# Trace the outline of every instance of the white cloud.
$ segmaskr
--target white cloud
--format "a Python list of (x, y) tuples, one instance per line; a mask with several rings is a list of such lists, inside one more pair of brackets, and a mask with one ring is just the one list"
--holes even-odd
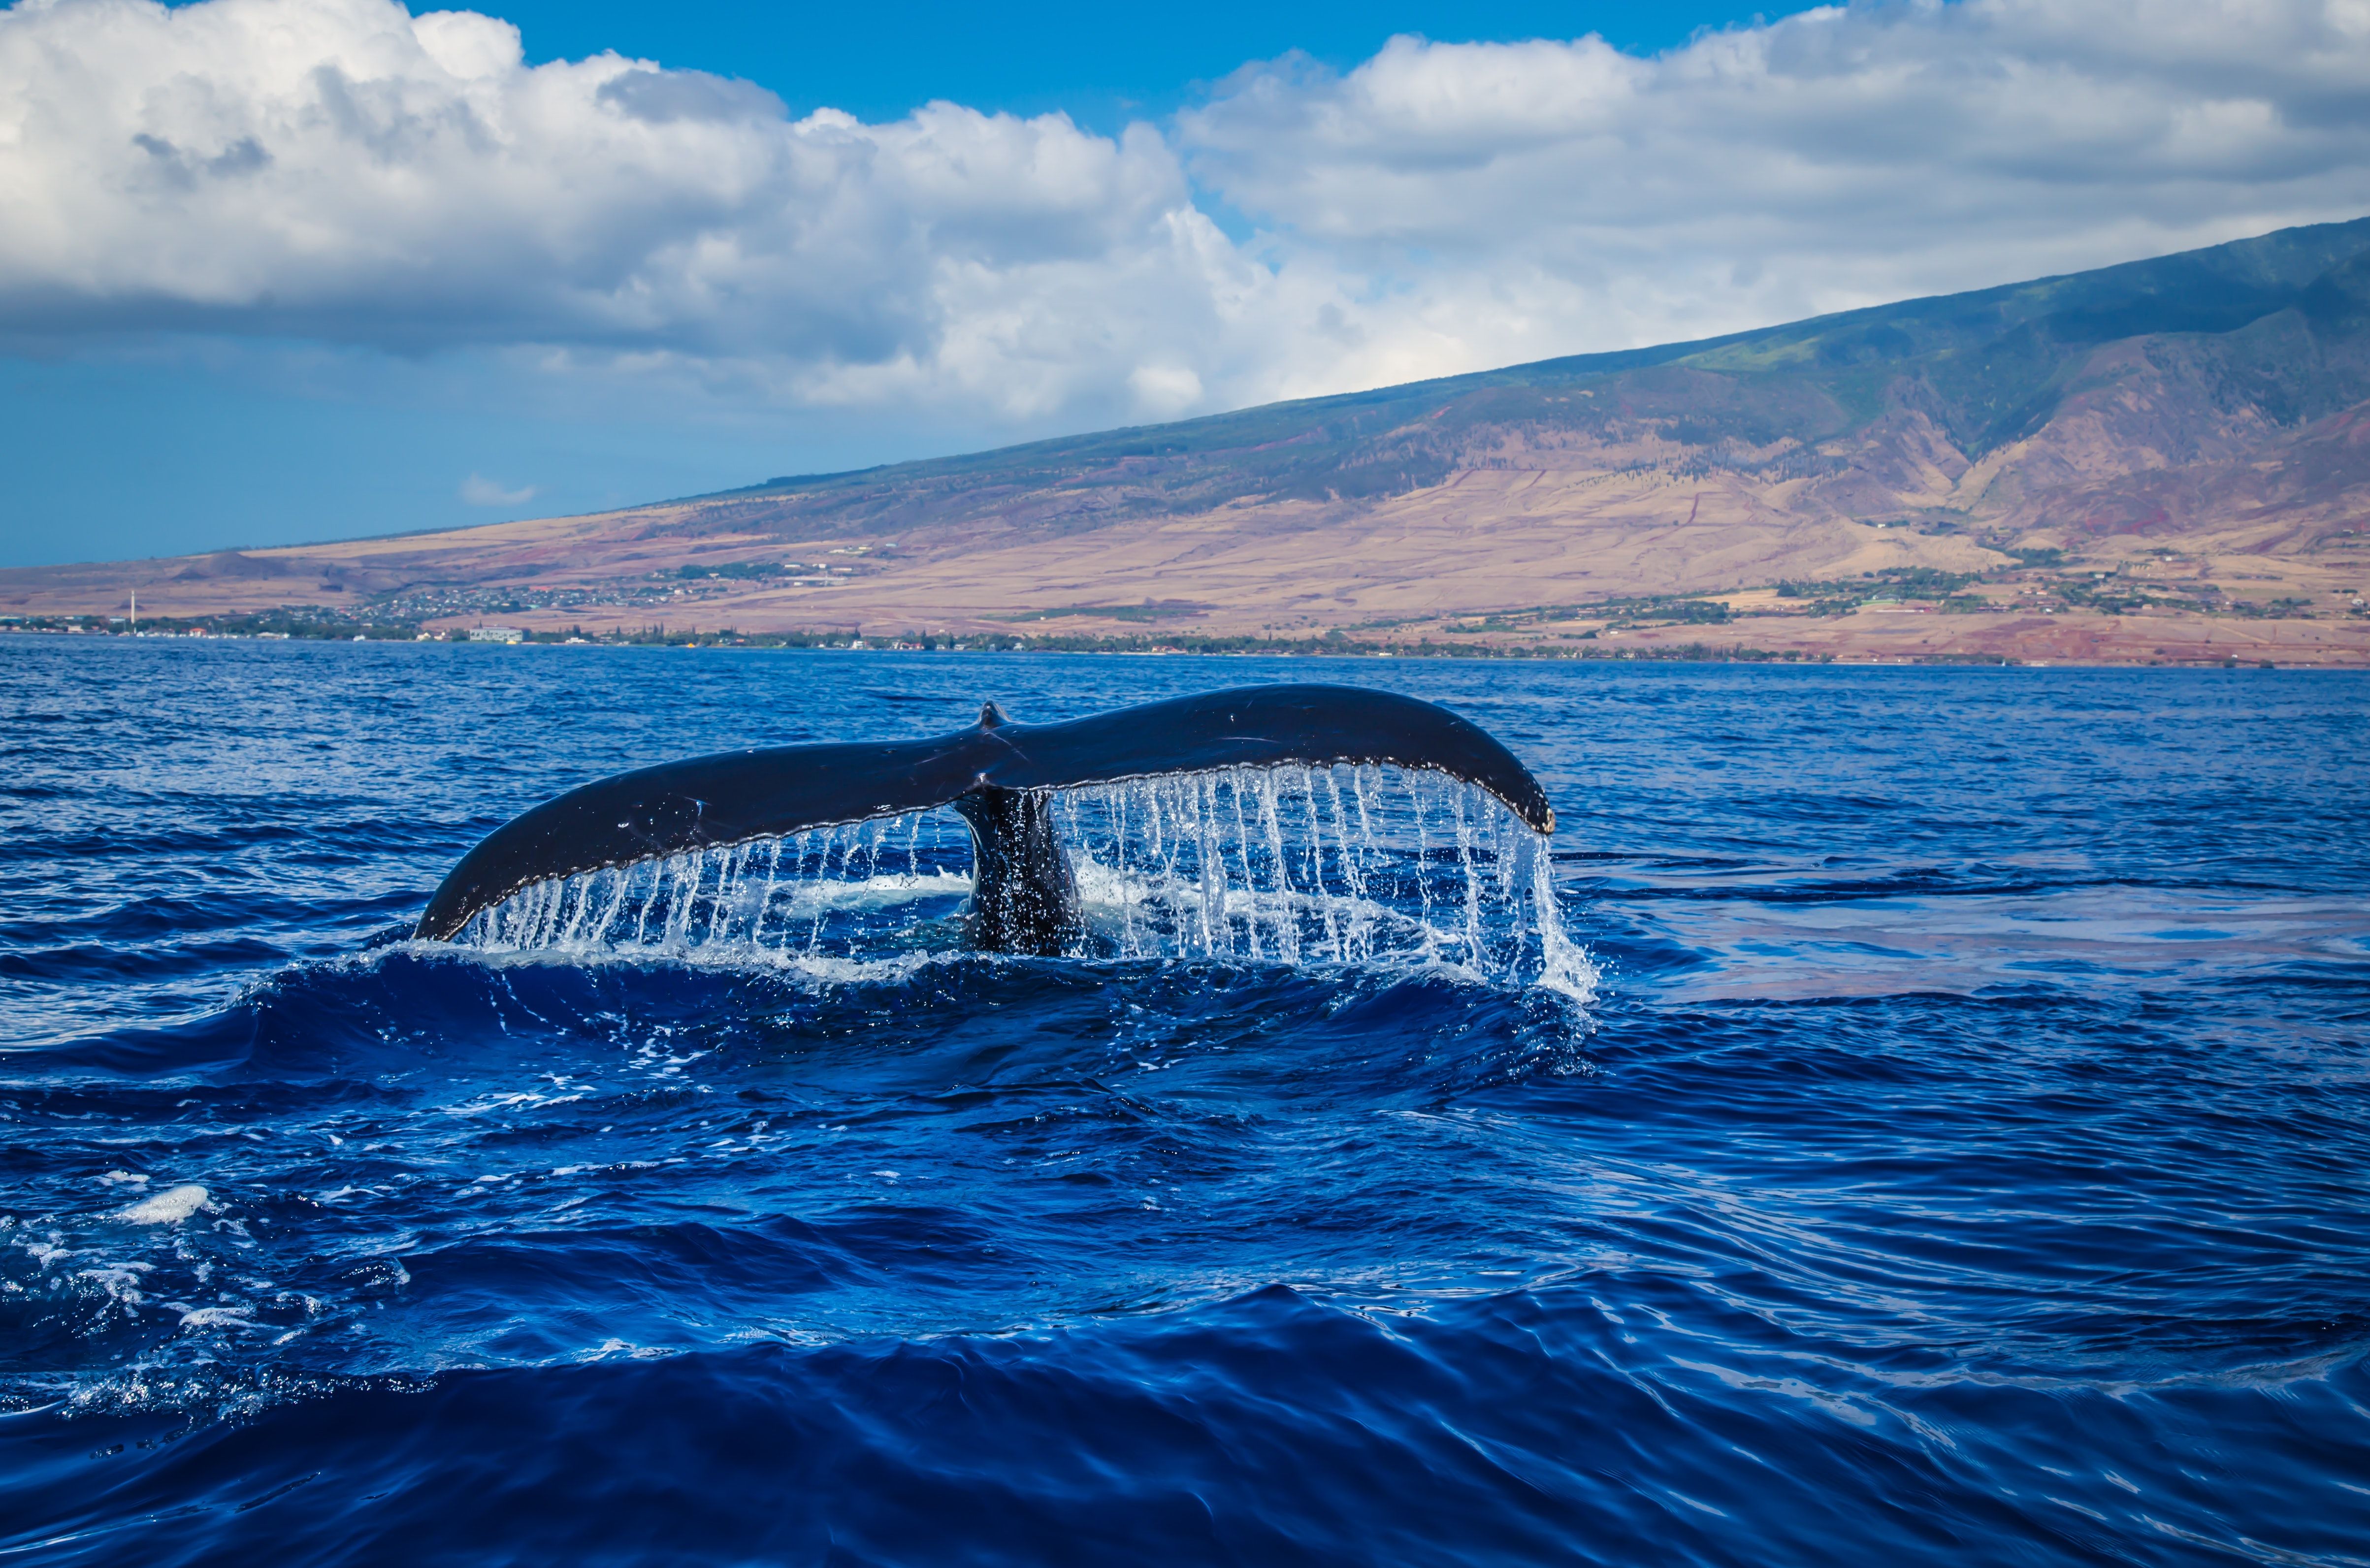
[(1171, 359), (1192, 344), (1231, 283), (1211, 270), (1248, 271), (1194, 209), (1175, 154), (1152, 129), (1099, 138), (1056, 116), (1025, 120), (938, 103), (882, 127), (827, 110), (793, 121), (762, 88), (614, 56), (526, 68), (510, 24), (465, 12), (411, 17), (393, 0), (210, 0), (172, 9), (141, 0), (26, 0), (0, 16), (0, 322), (27, 332), (148, 328), (325, 338), (403, 350), (534, 342), (585, 353), (752, 363), (770, 389), (812, 399), (945, 397), (1030, 413), (1067, 400), (1085, 383), (1122, 382), (1137, 358)]
[(509, 488), (472, 472), (463, 482), (459, 488), (460, 498), (468, 505), (485, 507), (519, 506), (532, 499), (537, 489), (532, 486)]
[(1245, 69), (1178, 128), (1195, 176), (1236, 207), (1350, 271), (1410, 280), (1406, 314), (1513, 351), (1523, 338), (1606, 346), (1701, 336), (1827, 310), (2082, 268), (2370, 210), (2370, 43), (2359, 5), (2301, 0), (1915, 0), (1805, 13), (1763, 27), (1717, 33), (1651, 61), (1624, 55), (1598, 40), (1457, 46), (1402, 37), (1342, 77), (1288, 61)]
[[(2357, 0), (1928, 0), (1816, 11), (1639, 59), (1596, 40), (1470, 46), (1400, 39), (1347, 75), (1291, 60), (1249, 66), (1171, 125), (1097, 136), (1059, 116), (1021, 119), (939, 103), (882, 126), (826, 110), (795, 120), (761, 87), (610, 55), (528, 68), (509, 24), (466, 12), (410, 17), (393, 0), (24, 0), (0, 15), (0, 329), (47, 350), (157, 331), (506, 355), (547, 375), (683, 390), (736, 407), (823, 407), (896, 422), (922, 414), (1018, 429), (1176, 414), (1562, 353), (1699, 336), (1833, 308), (2099, 264), (2370, 208), (2370, 27)], [(1248, 214), (1259, 232), (1233, 240), (1210, 213)], [(472, 476), (476, 505), (524, 498)]]

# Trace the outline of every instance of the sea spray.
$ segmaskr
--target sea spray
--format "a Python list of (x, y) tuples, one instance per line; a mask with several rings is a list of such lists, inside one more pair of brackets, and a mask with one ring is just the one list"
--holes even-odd
[[(1538, 984), (1583, 1001), (1593, 996), (1595, 967), (1560, 925), (1547, 844), (1488, 793), (1432, 771), (1342, 764), (1173, 773), (1059, 792), (1053, 813), (1078, 888), (1087, 931), (1072, 956), (1136, 961), (1198, 959), (1294, 965), (1445, 965), (1496, 984)], [(535, 884), (474, 917), (455, 941), (487, 952), (693, 957), (722, 962), (887, 956), (926, 943), (947, 946), (961, 939), (956, 920), (971, 889), (969, 832), (949, 810), (896, 815), (682, 853)]]

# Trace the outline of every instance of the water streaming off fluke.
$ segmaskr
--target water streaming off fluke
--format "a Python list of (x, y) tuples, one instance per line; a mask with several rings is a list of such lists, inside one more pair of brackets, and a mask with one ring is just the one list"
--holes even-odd
[[(1129, 960), (1202, 958), (1298, 965), (1450, 965), (1497, 983), (1540, 984), (1584, 1001), (1593, 992), (1595, 969), (1561, 930), (1545, 841), (1490, 793), (1429, 770), (1339, 765), (1237, 769), (1163, 775), (1058, 792), (1053, 811), (1084, 905), (1087, 929), (1072, 956)], [(457, 942), (486, 952), (663, 956), (731, 962), (876, 957), (952, 943), (971, 883), (972, 841), (960, 818), (941, 810), (890, 816), (538, 882), (470, 919)]]

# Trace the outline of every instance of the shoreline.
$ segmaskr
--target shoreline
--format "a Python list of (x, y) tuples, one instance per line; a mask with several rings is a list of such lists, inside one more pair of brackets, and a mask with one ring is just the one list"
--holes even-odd
[(1635, 637), (1628, 646), (1547, 646), (1421, 640), (1391, 643), (1338, 635), (1312, 637), (1214, 636), (1154, 640), (1143, 637), (1018, 635), (965, 638), (911, 632), (869, 637), (845, 634), (699, 632), (592, 633), (520, 629), (516, 636), (449, 635), (384, 625), (356, 633), (351, 623), (296, 623), (288, 629), (220, 629), (220, 616), (197, 629), (160, 617), (156, 630), (26, 625), (0, 627), (0, 635), (151, 641), (183, 645), (241, 641), (541, 648), (578, 647), (773, 652), (1037, 654), (1139, 658), (1396, 658), (1605, 664), (1741, 664), (1806, 668), (1954, 668), (2325, 670), (2341, 673), (2370, 673), (2370, 658), (2265, 658), (2255, 648), (2173, 657), (2086, 658), (2077, 653), (2037, 658), (2008, 653), (1928, 650), (1891, 654), (1859, 649), (1809, 652), (1735, 643)]

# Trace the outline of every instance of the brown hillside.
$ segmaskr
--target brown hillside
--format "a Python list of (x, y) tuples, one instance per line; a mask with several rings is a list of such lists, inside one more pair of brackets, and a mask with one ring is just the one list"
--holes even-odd
[[(1485, 637), (1501, 644), (1625, 636), (1840, 654), (2370, 662), (2370, 622), (2357, 612), (2370, 502), (2370, 223), (2298, 231), (2125, 268), (1835, 317), (1706, 344), (1579, 360), (856, 475), (827, 475), (626, 511), (374, 541), (0, 573), (0, 612), (121, 612), (135, 589), (144, 614), (194, 618), (299, 603), (443, 626), (489, 620), (534, 626), (1103, 633), (1344, 630), (1365, 640)], [(1728, 611), (1646, 602), (1674, 596), (1716, 597)]]

